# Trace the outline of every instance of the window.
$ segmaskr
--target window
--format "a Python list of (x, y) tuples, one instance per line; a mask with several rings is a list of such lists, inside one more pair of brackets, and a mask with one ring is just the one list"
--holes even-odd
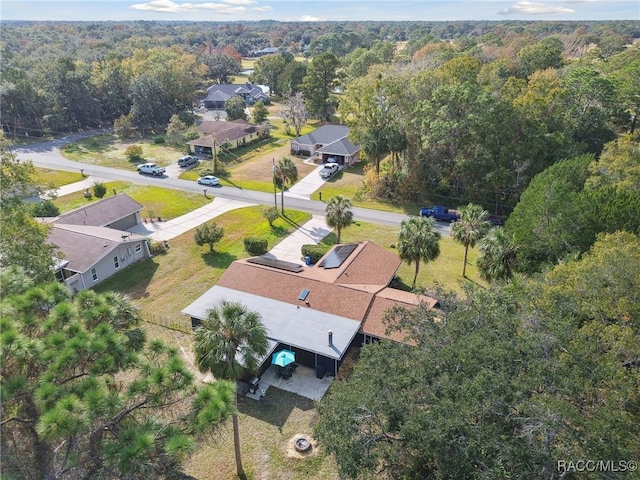
[(115, 269), (118, 269), (119, 267), (119, 260), (117, 255), (113, 257), (114, 265)]
[(142, 247), (141, 244), (136, 244), (135, 247), (135, 253), (140, 253), (142, 251)]
[(92, 278), (94, 282), (98, 280), (98, 276), (96, 268), (95, 267), (91, 269), (91, 272)]

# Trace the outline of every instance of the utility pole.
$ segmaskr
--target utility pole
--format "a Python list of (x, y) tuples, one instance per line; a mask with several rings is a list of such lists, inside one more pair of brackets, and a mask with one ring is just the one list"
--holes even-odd
[(214, 176), (217, 172), (217, 156), (216, 143), (216, 139), (214, 135), (213, 138), (213, 170)]
[(276, 181), (276, 172), (277, 168), (275, 164), (275, 159), (272, 159), (272, 177), (274, 192), (274, 205), (277, 210), (277, 200)]

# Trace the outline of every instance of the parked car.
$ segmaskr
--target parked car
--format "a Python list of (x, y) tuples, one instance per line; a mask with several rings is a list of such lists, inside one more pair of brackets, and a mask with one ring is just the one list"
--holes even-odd
[(431, 217), (438, 221), (447, 222), (452, 223), (459, 220), (460, 216), (456, 210), (450, 210), (443, 206), (436, 206), (432, 207), (425, 207), (420, 210), (420, 216), (427, 217)]
[(187, 155), (182, 157), (178, 160), (178, 165), (181, 167), (186, 167), (195, 164), (197, 164), (199, 160), (196, 156), (191, 155)]
[(212, 175), (205, 175), (207, 176), (199, 177), (197, 181), (199, 183), (198, 184), (214, 186), (221, 184), (219, 178)]
[(489, 215), (487, 218), (488, 221), (494, 226), (502, 226), (504, 223), (503, 219), (500, 216), (496, 215)]
[(158, 164), (147, 162), (149, 163), (140, 164), (136, 166), (138, 173), (143, 174), (150, 174), (156, 176), (160, 176), (165, 173), (165, 169), (156, 165)]
[(339, 167), (338, 164), (334, 163), (328, 163), (321, 169), (319, 173), (322, 178), (328, 178), (335, 174), (335, 173), (339, 171)]

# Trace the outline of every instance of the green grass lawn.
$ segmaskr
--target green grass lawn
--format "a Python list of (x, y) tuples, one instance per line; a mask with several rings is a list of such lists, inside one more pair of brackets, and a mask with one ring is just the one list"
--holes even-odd
[(101, 283), (96, 289), (101, 291), (116, 290), (130, 295), (145, 314), (162, 316), (169, 321), (187, 321), (179, 312), (214, 285), (225, 270), (234, 260), (251, 256), (245, 252), (243, 240), (246, 236), (254, 236), (267, 239), (269, 249), (289, 234), (296, 226), (304, 223), (312, 216), (307, 213), (286, 209), (286, 218), (281, 217), (275, 221), (272, 228), (262, 216), (262, 206), (254, 206), (231, 211), (211, 220), (224, 229), (224, 237), (215, 247), (214, 253), (209, 253), (208, 246), (200, 247), (195, 244), (193, 230), (174, 238), (170, 242), (171, 248), (164, 254), (136, 263)]
[[(118, 181), (104, 183), (107, 188), (107, 197), (116, 194), (125, 193), (146, 207), (141, 212), (142, 218), (160, 217), (165, 220), (174, 218), (185, 214), (210, 202), (212, 200), (205, 198), (203, 194), (182, 192), (159, 187), (133, 184)], [(86, 199), (82, 191), (56, 198), (54, 203), (62, 213), (77, 208), (96, 202), (97, 198)]]
[(36, 167), (36, 182), (43, 184), (51, 184), (55, 187), (61, 187), (61, 186), (77, 182), (83, 180), (85, 177), (80, 173), (69, 172)]

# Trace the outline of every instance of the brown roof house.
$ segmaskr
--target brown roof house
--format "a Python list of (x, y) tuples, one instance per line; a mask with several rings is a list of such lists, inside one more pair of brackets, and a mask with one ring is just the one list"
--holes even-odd
[(264, 133), (264, 127), (252, 124), (240, 119), (228, 122), (226, 121), (204, 121), (199, 124), (197, 128), (202, 134), (201, 138), (187, 142), (192, 153), (209, 155), (213, 157), (213, 152), (219, 153), (221, 147), (230, 150), (241, 147), (259, 138)]
[(290, 144), (292, 154), (310, 156), (319, 156), (325, 164), (330, 159), (335, 159), (336, 163), (348, 167), (359, 161), (359, 157), (360, 147), (356, 146), (348, 140), (349, 128), (341, 125), (324, 125), (315, 130), (292, 140)]
[(62, 255), (56, 268), (56, 278), (74, 292), (90, 288), (125, 267), (143, 258), (151, 257), (147, 242), (147, 237), (126, 231), (140, 224), (140, 212), (144, 207), (125, 194), (119, 194), (68, 212), (52, 220), (52, 228), (48, 238), (49, 243), (55, 245)]
[(321, 366), (329, 375), (334, 375), (350, 347), (383, 338), (409, 343), (400, 332), (387, 336), (382, 319), (387, 309), (400, 304), (413, 309), (422, 302), (433, 308), (438, 302), (428, 297), (398, 290), (390, 287), (401, 262), (397, 255), (370, 242), (366, 242), (337, 245), (315, 265), (308, 267), (263, 256), (239, 260), (232, 263), (215, 286), (181, 312), (192, 318), (192, 325), (197, 326), (209, 310), (219, 305), (222, 300), (238, 301), (260, 314), (267, 331), (271, 347), (266, 358), (277, 348), (283, 347), (296, 352), (296, 362), (314, 368)]

